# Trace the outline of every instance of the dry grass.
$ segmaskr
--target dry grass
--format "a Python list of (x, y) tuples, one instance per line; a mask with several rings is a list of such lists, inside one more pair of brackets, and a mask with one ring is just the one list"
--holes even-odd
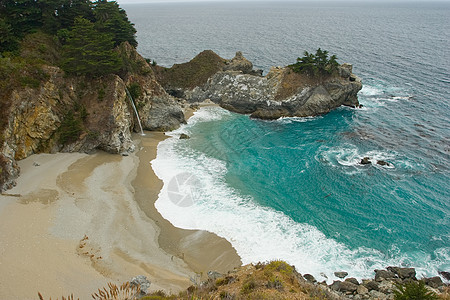
[(309, 295), (309, 290), (303, 286), (302, 278), (295, 270), (295, 268), (282, 261), (273, 261), (269, 263), (260, 263), (256, 265), (250, 265), (244, 266), (233, 272), (231, 272), (224, 277), (216, 280), (209, 280), (197, 287), (190, 287), (188, 291), (179, 295), (179, 299), (311, 299)]
[(140, 293), (140, 285), (131, 285), (128, 281), (119, 287), (112, 283), (108, 283), (108, 288), (98, 289), (97, 293), (92, 294), (93, 299), (98, 300), (132, 300), (136, 299)]
[(153, 66), (158, 82), (166, 89), (183, 88), (183, 89), (192, 88), (204, 84), (208, 79), (210, 77), (220, 70), (222, 70), (225, 64), (225, 60), (212, 51), (210, 50), (205, 50), (199, 54), (189, 62), (181, 64), (175, 64), (170, 68), (166, 68), (157, 66)]

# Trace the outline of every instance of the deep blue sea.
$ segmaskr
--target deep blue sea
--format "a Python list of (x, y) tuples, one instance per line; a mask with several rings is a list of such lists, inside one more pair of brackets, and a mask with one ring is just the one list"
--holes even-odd
[[(291, 63), (306, 50), (312, 52), (320, 47), (338, 56), (338, 61), (352, 63), (364, 86), (358, 95), (363, 109), (340, 108), (326, 115), (312, 118), (285, 118), (274, 121), (261, 121), (213, 107), (200, 109), (182, 128), (168, 134), (175, 137), (161, 143), (152, 166), (165, 185), (155, 206), (163, 216), (179, 227), (209, 230), (230, 241), (245, 263), (282, 259), (296, 266), (299, 272), (313, 274), (318, 280), (334, 279), (333, 271), (345, 271), (357, 278), (372, 277), (374, 269), (391, 265), (415, 267), (420, 275), (437, 275), (437, 270), (450, 271), (450, 2), (398, 3), (366, 2), (275, 2), (181, 3), (123, 5), (138, 31), (139, 53), (165, 66), (188, 61), (204, 49), (211, 49), (225, 58), (232, 58), (240, 50), (256, 67), (268, 72), (270, 66), (283, 66)], [(390, 166), (360, 166), (359, 162), (364, 156), (389, 162)], [(178, 140), (179, 133), (187, 133), (192, 139)]]

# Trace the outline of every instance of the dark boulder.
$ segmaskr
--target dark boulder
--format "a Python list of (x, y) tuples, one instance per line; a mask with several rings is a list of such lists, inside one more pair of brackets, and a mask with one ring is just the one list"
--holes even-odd
[(425, 279), (425, 283), (429, 286), (433, 288), (438, 288), (442, 286), (444, 286), (444, 284), (442, 280), (439, 276), (434, 276), (436, 277), (426, 278)]
[(346, 277), (347, 275), (348, 277), (348, 272), (342, 271), (340, 272), (334, 272), (334, 275), (337, 277), (342, 279)]
[(375, 270), (375, 280), (378, 281), (382, 281), (382, 280), (395, 278), (397, 277), (395, 273), (391, 271), (383, 270)]
[(438, 273), (447, 280), (450, 280), (450, 272), (440, 271)]
[(387, 270), (396, 274), (400, 278), (404, 280), (405, 279), (411, 279), (416, 280), (416, 272), (414, 268), (408, 268), (392, 267), (388, 267)]
[(389, 163), (382, 160), (377, 161), (377, 164), (383, 166), (390, 166), (390, 164)]
[(306, 274), (302, 276), (308, 281), (312, 283), (316, 283), (317, 281), (314, 277), (314, 276), (310, 274)]
[(179, 138), (180, 139), (190, 139), (190, 136), (186, 135), (188, 134), (182, 133)]
[(365, 165), (371, 164), (370, 158), (368, 157), (363, 157), (365, 158), (361, 159), (360, 164)]
[(364, 286), (370, 291), (373, 290), (378, 291), (379, 289), (379, 283), (375, 281), (371, 280), (364, 282)]
[(348, 294), (352, 294), (357, 291), (358, 287), (358, 286), (350, 282), (344, 281), (345, 282), (338, 281), (334, 281), (330, 286), (331, 289), (337, 291), (342, 292)]
[(345, 282), (350, 282), (356, 285), (359, 285), (359, 283), (357, 279), (352, 277), (350, 278), (345, 279)]

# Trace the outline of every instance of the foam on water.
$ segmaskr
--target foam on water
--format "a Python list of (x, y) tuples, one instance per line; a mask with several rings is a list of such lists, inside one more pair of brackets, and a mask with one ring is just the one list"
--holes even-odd
[[(225, 177), (227, 173), (227, 162), (209, 157), (187, 146), (185, 141), (176, 138), (180, 132), (190, 132), (195, 124), (229, 117), (230, 113), (218, 108), (204, 108), (196, 112), (186, 125), (171, 133), (175, 138), (168, 139), (159, 144), (157, 158), (151, 162), (155, 173), (165, 183), (155, 204), (158, 211), (175, 226), (182, 228), (208, 230), (230, 241), (240, 256), (244, 264), (277, 259), (282, 259), (296, 266), (301, 273), (309, 273), (321, 280), (326, 279), (320, 274), (325, 274), (329, 283), (336, 279), (333, 272), (343, 270), (348, 271), (351, 276), (361, 279), (373, 276), (373, 270), (391, 265), (410, 265), (412, 261), (417, 267), (418, 274), (436, 273), (438, 261), (448, 258), (448, 248), (437, 249), (433, 259), (421, 252), (402, 253), (394, 246), (385, 253), (365, 247), (350, 248), (332, 238), (327, 237), (315, 227), (305, 223), (298, 223), (282, 212), (256, 203), (252, 197), (244, 195), (227, 184)], [(360, 168), (358, 159), (365, 155), (395, 163), (397, 154), (381, 151), (373, 151), (360, 152), (356, 146), (348, 144), (341, 148), (321, 148), (320, 154), (316, 159), (323, 162), (351, 168)], [(193, 186), (177, 188), (177, 192), (190, 193), (193, 200), (190, 206), (181, 206), (171, 195), (171, 181), (183, 174), (188, 174), (196, 179), (182, 184), (189, 184)], [(389, 230), (379, 224), (372, 224), (374, 231)]]
[[(437, 269), (448, 271), (450, 267), (449, 251), (450, 193), (448, 186), (449, 170), (449, 102), (448, 77), (449, 61), (442, 51), (448, 48), (449, 4), (394, 5), (371, 3), (337, 4), (331, 9), (300, 1), (288, 2), (235, 3), (131, 5), (127, 13), (138, 29), (139, 50), (142, 54), (168, 66), (188, 61), (205, 49), (211, 49), (224, 58), (232, 58), (238, 49), (257, 67), (267, 72), (272, 65), (290, 65), (303, 50), (313, 51), (319, 47), (337, 55), (340, 63), (351, 62), (355, 74), (362, 78), (363, 88), (358, 97), (363, 109), (339, 109), (317, 119), (289, 118), (267, 122), (254, 120), (221, 111), (200, 110), (186, 125), (171, 134), (176, 138), (162, 142), (154, 165), (168, 190), (179, 199), (184, 199), (178, 192), (193, 193), (194, 205), (177, 210), (163, 201), (169, 194), (163, 191), (157, 203), (161, 212), (171, 221), (187, 228), (204, 228), (226, 237), (236, 248), (245, 261), (283, 258), (294, 264), (303, 272), (309, 271), (319, 278), (318, 272), (330, 273), (341, 268), (353, 275), (370, 273), (372, 268), (394, 265), (417, 267), (419, 274), (437, 275)], [(393, 166), (360, 166), (357, 161), (365, 156), (388, 161)], [(257, 13), (260, 17), (252, 20), (254, 26), (247, 26), (248, 15)], [(190, 134), (191, 140), (177, 140), (181, 133)], [(179, 188), (170, 181), (178, 184), (188, 182), (195, 186)], [(194, 18), (196, 22), (185, 22), (186, 18)], [(192, 179), (188, 174), (195, 174), (198, 181)], [(168, 22), (175, 26), (158, 26)], [(261, 40), (261, 28), (266, 36)], [(311, 34), (298, 35), (299, 31)]]
[[(396, 161), (399, 156), (398, 153), (375, 150), (366, 151), (364, 152), (359, 150), (356, 146), (350, 144), (346, 144), (340, 147), (334, 147), (330, 148), (325, 146), (319, 148), (319, 152), (315, 158), (317, 161), (332, 165), (332, 166), (337, 167), (341, 166), (350, 167), (355, 170), (364, 170), (365, 166), (361, 165), (361, 161), (364, 157), (368, 157), (372, 164), (374, 166), (378, 168), (393, 169), (395, 168)], [(384, 161), (390, 164), (382, 166), (376, 163), (380, 161)]]

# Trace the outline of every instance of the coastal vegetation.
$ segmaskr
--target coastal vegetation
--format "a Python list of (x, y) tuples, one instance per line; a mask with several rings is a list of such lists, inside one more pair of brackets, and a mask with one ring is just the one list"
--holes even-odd
[(406, 283), (402, 285), (398, 284), (396, 286), (396, 290), (394, 290), (394, 299), (397, 300), (436, 300), (440, 298), (433, 292), (427, 289), (424, 280), (416, 281), (411, 281)]
[(222, 69), (225, 65), (225, 60), (212, 51), (210, 50), (205, 50), (199, 54), (190, 61), (186, 63), (178, 64), (173, 65), (171, 68), (160, 67), (155, 64), (152, 65), (155, 71), (158, 82), (167, 90), (176, 88), (187, 89), (193, 88), (205, 83), (210, 77)]
[(329, 51), (318, 48), (315, 54), (305, 51), (303, 57), (298, 57), (296, 63), (289, 65), (292, 70), (297, 73), (306, 73), (313, 76), (318, 76), (329, 75), (334, 73), (338, 71), (339, 63), (338, 65), (336, 54), (328, 57)]
[[(16, 68), (22, 69), (21, 62), (17, 57), (27, 57), (32, 64), (47, 64), (60, 66), (69, 74), (77, 75), (100, 76), (117, 72), (124, 63), (113, 49), (126, 41), (133, 47), (137, 46), (134, 24), (129, 21), (125, 11), (114, 1), (101, 0), (94, 2), (83, 0), (74, 2), (69, 0), (23, 0), (19, 1), (5, 0), (0, 3), (0, 31), (1, 35), (0, 44), (0, 67), (11, 63)], [(33, 39), (28, 37), (38, 34), (43, 39)], [(53, 53), (52, 57), (41, 55)], [(60, 55), (58, 50), (62, 50)], [(25, 79), (25, 84), (29, 84)]]

